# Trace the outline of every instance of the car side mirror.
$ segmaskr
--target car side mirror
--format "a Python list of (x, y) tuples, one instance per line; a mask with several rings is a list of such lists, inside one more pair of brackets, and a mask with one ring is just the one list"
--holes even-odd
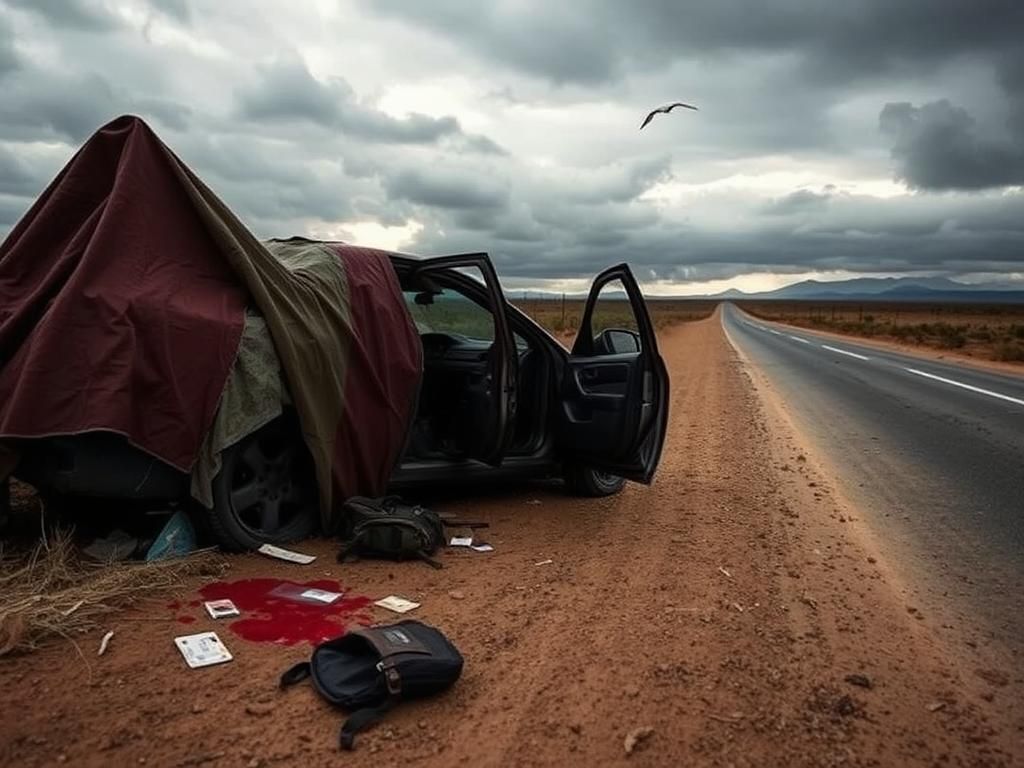
[(595, 341), (595, 350), (600, 354), (618, 354), (639, 353), (641, 349), (640, 335), (634, 331), (623, 329), (606, 329), (599, 334)]
[(417, 293), (414, 298), (415, 304), (421, 306), (429, 306), (433, 304), (435, 294), (430, 291), (423, 291)]

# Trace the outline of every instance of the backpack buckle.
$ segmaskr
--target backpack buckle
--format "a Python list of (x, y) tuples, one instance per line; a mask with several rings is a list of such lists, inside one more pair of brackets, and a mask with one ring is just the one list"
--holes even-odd
[(377, 670), (383, 673), (385, 678), (385, 682), (389, 693), (393, 696), (398, 696), (401, 692), (401, 678), (396, 668), (382, 660), (377, 665)]

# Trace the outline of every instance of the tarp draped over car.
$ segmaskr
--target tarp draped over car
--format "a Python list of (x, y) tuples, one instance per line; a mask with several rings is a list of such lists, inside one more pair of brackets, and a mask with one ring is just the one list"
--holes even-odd
[[(420, 343), (386, 252), (335, 244), (285, 240), (273, 246), (281, 258), (259, 242), (217, 196), (138, 118), (122, 117), (101, 128), (78, 152), (0, 245), (0, 438), (30, 438), (104, 430), (120, 433), (136, 446), (185, 472), (191, 471), (216, 414), (237, 353), (250, 300), (265, 318), (316, 468), (325, 525), (330, 527), (333, 504), (353, 494), (380, 495), (403, 447), (422, 368)], [(334, 260), (310, 257), (326, 249), (334, 253)]]

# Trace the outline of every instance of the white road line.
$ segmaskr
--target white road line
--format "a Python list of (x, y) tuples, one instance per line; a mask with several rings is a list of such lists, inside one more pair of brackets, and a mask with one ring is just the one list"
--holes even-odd
[(777, 335), (782, 335), (779, 331), (772, 329), (766, 329), (771, 333)]
[(810, 344), (811, 342), (806, 339), (790, 335), (788, 337), (791, 339), (801, 343)]
[(837, 353), (849, 356), (864, 361), (870, 360), (869, 357), (856, 353), (845, 350), (822, 344), (822, 348)]
[(907, 367), (905, 370), (914, 374), (981, 394), (996, 398), (1016, 404), (1024, 405), (1024, 400), (967, 384), (932, 374), (919, 370)]

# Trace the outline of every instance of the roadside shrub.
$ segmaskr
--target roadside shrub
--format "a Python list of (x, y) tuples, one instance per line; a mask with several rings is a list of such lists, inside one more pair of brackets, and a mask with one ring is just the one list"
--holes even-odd
[(992, 341), (994, 337), (992, 332), (985, 326), (981, 326), (972, 330), (968, 333), (968, 337), (972, 340), (983, 342), (988, 342)]
[(1014, 342), (1003, 342), (996, 346), (994, 352), (994, 357), (996, 360), (1010, 362), (1024, 362), (1024, 345)]

